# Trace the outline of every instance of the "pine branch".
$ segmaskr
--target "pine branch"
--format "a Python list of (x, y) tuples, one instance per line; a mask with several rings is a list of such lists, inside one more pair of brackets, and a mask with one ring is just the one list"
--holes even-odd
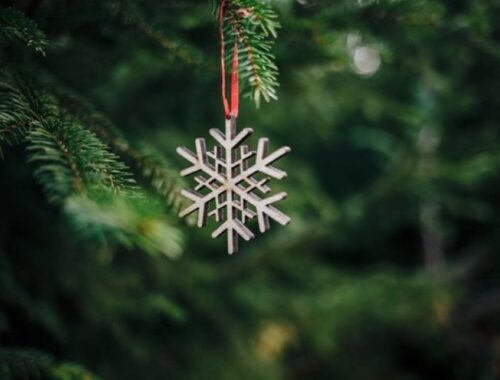
[(268, 1), (258, 0), (234, 0), (232, 3), (232, 12), (236, 12), (237, 15), (246, 20), (258, 30), (260, 30), (265, 37), (271, 36), (275, 38), (277, 37), (277, 30), (281, 27), (279, 22), (277, 20), (277, 15), (271, 7)]
[(52, 120), (36, 126), (29, 133), (27, 137), (30, 156), (29, 160), (38, 164), (35, 175), (44, 187), (50, 199), (54, 201), (62, 201), (73, 193), (86, 192), (88, 186), (95, 185), (110, 189), (114, 192), (133, 190), (135, 186), (127, 167), (119, 161), (117, 156), (110, 152), (106, 146), (98, 140), (94, 134), (72, 120)]
[(154, 148), (144, 143), (140, 143), (132, 145), (112, 123), (87, 102), (76, 95), (65, 89), (60, 89), (57, 93), (58, 98), (64, 107), (83, 124), (111, 147), (113, 151), (129, 163), (132, 168), (136, 169), (140, 177), (151, 186), (155, 193), (165, 200), (168, 205), (177, 211), (186, 205), (187, 199), (180, 194), (182, 189), (186, 187), (185, 181), (171, 164), (168, 159)]
[[(74, 156), (68, 149), (68, 140), (71, 139), (70, 144), (82, 141), (77, 130), (70, 124), (60, 124), (55, 122), (52, 124), (46, 124), (44, 128), (37, 128), (28, 134), (28, 140), (29, 144), (27, 149), (30, 153), (30, 161), (39, 163), (39, 167), (35, 170), (35, 175), (44, 187), (50, 201), (62, 201), (74, 192), (82, 192), (84, 189), (83, 176)], [(61, 140), (61, 135), (64, 136)]]
[(144, 9), (144, 4), (139, 4), (139, 2), (131, 0), (125, 1), (110, 1), (105, 3), (105, 9), (127, 26), (134, 28), (166, 49), (171, 55), (189, 65), (198, 66), (207, 66), (207, 61), (203, 56), (201, 51), (182, 38), (167, 31), (162, 27), (163, 19), (161, 23), (151, 21), (151, 17), (147, 17), (147, 9)]
[(179, 175), (177, 170), (173, 168), (166, 158), (152, 147), (144, 144), (135, 149), (128, 152), (134, 160), (136, 166), (141, 170), (142, 176), (148, 180), (150, 184), (160, 196), (167, 200), (167, 203), (177, 211), (186, 206), (187, 199), (181, 195), (181, 190), (187, 187), (184, 178)]
[[(278, 70), (271, 50), (280, 25), (277, 19), (277, 15), (267, 1), (259, 0), (227, 0), (225, 10), (224, 31), (227, 43), (226, 56), (227, 66), (231, 67), (231, 62), (234, 46), (234, 41), (238, 39), (240, 62), (240, 75), (242, 82), (243, 94), (251, 98), (258, 107), (262, 98), (266, 101), (277, 100), (276, 89), (278, 85)], [(133, 26), (168, 50), (172, 55), (188, 64), (198, 66), (211, 66), (200, 51), (186, 41), (165, 31), (162, 25), (151, 21), (151, 17), (146, 17), (147, 11), (137, 1), (129, 0), (127, 1), (111, 2), (105, 6), (114, 16), (119, 18), (124, 24)]]
[(32, 350), (12, 348), (0, 348), (0, 374), (4, 375), (6, 380), (25, 379), (41, 379), (49, 374), (50, 369), (53, 364), (53, 361), (51, 357), (38, 351)]
[(50, 199), (64, 203), (64, 211), (79, 232), (90, 237), (99, 237), (105, 241), (119, 243), (128, 247), (136, 246), (149, 253), (159, 252), (171, 258), (177, 257), (181, 252), (181, 236), (178, 230), (164, 220), (165, 209), (138, 191), (125, 166), (100, 142), (92, 132), (84, 129), (78, 124), (56, 124), (50, 127), (36, 128), (28, 134), (28, 148), (31, 152), (30, 160), (40, 163), (35, 174), (46, 190)]
[(81, 124), (60, 108), (55, 98), (42, 91), (36, 89), (33, 83), (14, 75), (6, 74), (0, 78), (0, 133), (0, 140), (11, 140), (13, 135), (16, 139), (26, 136), (30, 161), (38, 163), (35, 175), (46, 190), (50, 200), (60, 202), (75, 192), (85, 192), (86, 186), (97, 185), (111, 189), (115, 192), (134, 189), (134, 182), (126, 166), (91, 132), (83, 128)]
[(4, 8), (0, 7), (0, 41), (7, 41), (12, 42), (16, 41), (21, 42), (38, 52), (45, 55), (45, 50), (48, 45), (48, 41), (45, 35), (33, 21), (17, 10), (12, 8)]
[(99, 378), (80, 365), (64, 362), (58, 363), (49, 355), (36, 350), (13, 348), (0, 348), (0, 371), (1, 379), (6, 380), (16, 380), (20, 379), (27, 380), (49, 379), (58, 380), (99, 380)]
[(0, 77), (0, 156), (2, 156), (2, 152), (1, 148), (3, 143), (10, 144), (20, 143), (32, 126), (40, 122), (38, 117), (40, 114), (53, 116), (57, 113), (53, 105), (53, 99), (51, 99), (45, 94), (35, 94), (31, 86), (27, 85), (18, 76), (5, 72)]
[[(181, 236), (178, 230), (164, 220), (165, 209), (139, 191), (128, 168), (93, 131), (86, 129), (78, 118), (69, 114), (55, 98), (36, 88), (33, 84), (14, 76), (4, 75), (0, 79), (0, 120), (9, 126), (14, 119), (21, 126), (17, 133), (25, 132), (22, 138), (26, 140), (29, 161), (36, 164), (35, 176), (47, 193), (49, 200), (64, 205), (65, 211), (79, 231), (87, 235), (95, 235), (129, 246), (137, 246), (148, 252), (160, 252), (170, 257), (178, 256), (181, 251)], [(162, 185), (156, 184), (157, 188), (164, 190), (164, 195), (169, 194), (172, 204), (177, 204), (176, 198), (181, 198), (173, 183), (168, 181), (169, 173), (163, 172), (141, 153), (136, 153), (113, 127), (104, 128), (105, 121), (100, 119), (95, 113), (88, 113), (85, 119), (92, 128), (97, 130), (114, 144), (115, 148), (135, 159), (139, 159), (154, 183), (163, 181)]]
[(56, 366), (52, 371), (52, 375), (55, 380), (99, 380), (99, 377), (90, 373), (87, 369), (80, 365), (71, 363), (63, 363)]
[(159, 252), (170, 258), (177, 258), (182, 252), (182, 234), (164, 218), (165, 212), (162, 205), (145, 195), (140, 198), (132, 199), (121, 194), (113, 194), (101, 189), (95, 189), (90, 197), (78, 195), (70, 197), (65, 204), (65, 210), (75, 228), (85, 235), (97, 237), (107, 242), (116, 242), (128, 247), (136, 246), (151, 254)]
[(277, 16), (268, 3), (261, 0), (231, 0), (226, 3), (224, 22), (224, 33), (227, 40), (226, 63), (229, 68), (232, 59), (235, 40), (239, 45), (240, 75), (245, 93), (249, 97), (259, 106), (262, 97), (266, 101), (277, 100), (276, 89), (278, 85), (278, 69), (275, 63), (275, 58), (271, 51), (274, 41), (277, 36), (277, 31), (280, 27)]
[(0, 80), (0, 131), (5, 132), (0, 135), (0, 139), (11, 141), (11, 135), (18, 139), (27, 133), (29, 160), (38, 164), (35, 174), (45, 189), (50, 199), (54, 201), (61, 201), (74, 192), (84, 192), (87, 185), (98, 185), (109, 188), (116, 192), (123, 190), (133, 190), (134, 182), (126, 166), (91, 132), (85, 129), (74, 119), (58, 107), (56, 99), (43, 91), (37, 90), (33, 84), (16, 76), (5, 74)]
[(187, 64), (195, 66), (207, 66), (206, 62), (203, 58), (202, 54), (191, 46), (184, 40), (176, 36), (176, 37), (167, 35), (165, 32), (160, 30), (160, 28), (150, 26), (142, 22), (138, 22), (135, 26), (144, 34), (155, 41), (168, 51), (175, 57)]

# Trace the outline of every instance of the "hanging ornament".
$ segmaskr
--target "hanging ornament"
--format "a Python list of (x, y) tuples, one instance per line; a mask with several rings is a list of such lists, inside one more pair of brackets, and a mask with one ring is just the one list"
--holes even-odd
[(254, 131), (250, 128), (245, 128), (238, 134), (236, 124), (239, 105), (238, 38), (235, 42), (232, 59), (231, 86), (231, 102), (230, 106), (226, 94), (225, 43), (223, 28), (225, 0), (222, 0), (220, 8), (221, 67), (222, 97), (225, 114), (225, 130), (211, 129), (210, 134), (217, 143), (212, 150), (207, 150), (205, 138), (195, 139), (195, 153), (184, 147), (177, 148), (177, 152), (193, 165), (181, 171), (182, 177), (201, 172), (201, 174), (194, 177), (196, 184), (194, 190), (185, 189), (180, 193), (194, 203), (181, 211), (179, 217), (185, 217), (197, 211), (197, 226), (204, 227), (208, 217), (212, 217), (220, 224), (211, 235), (215, 238), (226, 232), (228, 254), (238, 252), (238, 242), (239, 236), (247, 241), (255, 237), (246, 225), (248, 221), (257, 217), (260, 232), (266, 232), (270, 227), (270, 218), (285, 226), (291, 219), (272, 205), (288, 196), (283, 192), (273, 195), (267, 195), (271, 190), (267, 184), (270, 178), (281, 179), (287, 177), (285, 172), (270, 165), (290, 151), (290, 147), (283, 147), (270, 154), (268, 152), (268, 138), (259, 138), (256, 152), (243, 143)]

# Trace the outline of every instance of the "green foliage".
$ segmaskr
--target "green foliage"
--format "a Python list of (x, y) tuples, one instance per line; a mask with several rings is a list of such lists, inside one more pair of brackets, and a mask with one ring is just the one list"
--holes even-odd
[(110, 189), (116, 193), (122, 191), (132, 191), (134, 183), (125, 165), (118, 161), (116, 156), (108, 151), (107, 147), (98, 140), (92, 132), (85, 130), (79, 125), (68, 120), (63, 122), (59, 120), (54, 122), (45, 122), (39, 127), (34, 127), (27, 136), (27, 149), (29, 153), (29, 161), (38, 164), (35, 175), (44, 187), (50, 199), (54, 201), (62, 201), (72, 194), (84, 192), (91, 186), (96, 186)]
[(35, 351), (15, 349), (8, 349), (2, 348), (0, 351), (0, 365), (2, 375), (8, 380), (21, 378), (22, 379), (42, 379), (53, 362), (48, 355)]
[(3, 144), (12, 144), (20, 141), (23, 137), (30, 126), (30, 125), (36, 121), (31, 117), (30, 112), (31, 110), (27, 101), (17, 87), (6, 80), (5, 75), (0, 81), (0, 153)]
[(177, 229), (165, 220), (165, 211), (159, 202), (143, 198), (133, 198), (129, 196), (93, 189), (90, 196), (74, 195), (65, 201), (65, 210), (78, 231), (85, 235), (103, 241), (116, 241), (128, 247), (136, 246), (152, 254), (159, 252), (168, 257), (175, 258), (179, 256), (181, 252), (182, 237)]
[(70, 91), (60, 88), (57, 95), (62, 105), (72, 113), (82, 123), (121, 156), (137, 169), (138, 175), (149, 183), (152, 189), (159, 196), (171, 207), (177, 211), (186, 203), (186, 199), (180, 195), (181, 189), (185, 187), (185, 182), (172, 165), (159, 151), (152, 146), (144, 143), (133, 144), (128, 141), (119, 130), (105, 116), (94, 109), (91, 104), (82, 99)]
[(58, 122), (45, 124), (40, 128), (33, 128), (27, 136), (29, 157), (30, 161), (40, 165), (35, 174), (46, 190), (51, 200), (61, 200), (73, 193), (85, 192), (89, 186), (97, 186), (110, 189), (114, 192), (127, 191), (133, 191), (134, 182), (131, 178), (125, 165), (118, 161), (116, 156), (107, 150), (106, 146), (100, 142), (92, 132), (85, 130), (80, 125), (69, 122), (63, 123)]
[(48, 355), (37, 351), (20, 349), (4, 348), (0, 348), (0, 374), (2, 374), (2, 379), (9, 380), (15, 380), (19, 379), (34, 380), (42, 379), (53, 380), (98, 380), (100, 379), (81, 366), (69, 363), (58, 363)]
[(76, 364), (68, 363), (64, 363), (55, 367), (53, 371), (52, 370), (52, 375), (55, 380), (99, 380), (99, 377), (92, 374), (87, 370), (81, 366)]
[[(108, 138), (117, 147), (119, 152), (128, 154), (151, 180), (153, 187), (173, 207), (178, 207), (180, 195), (174, 173), (165, 169), (167, 162), (158, 157), (155, 162), (148, 156), (131, 151), (124, 139), (98, 114), (90, 109), (80, 112), (86, 115), (71, 116), (59, 103), (56, 97), (36, 88), (35, 84), (17, 75), (5, 74), (0, 83), (0, 97), (5, 101), (0, 105), (1, 135), (5, 142), (26, 140), (28, 160), (36, 166), (34, 174), (44, 189), (50, 201), (65, 205), (64, 209), (73, 222), (77, 230), (88, 236), (99, 237), (101, 241), (118, 242), (130, 247), (137, 246), (151, 253), (160, 252), (173, 258), (180, 254), (181, 237), (177, 229), (164, 220), (165, 210), (154, 201), (140, 193), (129, 169), (94, 133), (83, 126), (82, 121)], [(70, 98), (61, 91), (62, 103), (74, 111), (76, 98)]]
[(6, 8), (0, 7), (0, 42), (5, 43), (6, 41), (13, 42), (20, 42), (35, 50), (37, 52), (44, 54), (48, 45), (48, 41), (44, 33), (38, 27), (36, 23), (14, 8)]
[(54, 201), (61, 201), (75, 192), (84, 192), (87, 187), (93, 185), (111, 189), (116, 192), (120, 191), (133, 190), (134, 183), (127, 169), (92, 132), (86, 130), (74, 119), (59, 109), (56, 99), (44, 92), (37, 91), (34, 85), (17, 77), (9, 78), (5, 76), (0, 83), (0, 94), (5, 100), (0, 111), (1, 123), (5, 138), (9, 140), (9, 135), (20, 136), (26, 132), (27, 148), (29, 154), (29, 160), (38, 164), (36, 176), (45, 188), (50, 199)]
[[(132, 28), (141, 34), (154, 41), (169, 52), (173, 56), (181, 61), (185, 64), (196, 66), (204, 66), (202, 53), (194, 46), (177, 34), (173, 34), (171, 29), (167, 28), (162, 19), (158, 20), (157, 8), (146, 2), (140, 1), (130, 0), (128, 1), (107, 1), (104, 5), (106, 10), (126, 26)], [(167, 2), (162, 6), (175, 6)], [(192, 3), (193, 7), (200, 4)]]
[(136, 159), (134, 161), (140, 170), (143, 177), (149, 181), (156, 193), (166, 199), (169, 206), (178, 211), (188, 203), (185, 197), (180, 194), (181, 189), (186, 188), (186, 181), (179, 175), (177, 170), (157, 151), (153, 147), (146, 145), (142, 145), (136, 149), (128, 151), (130, 155)]
[[(0, 96), (4, 99), (0, 111), (2, 136), (5, 142), (26, 140), (28, 161), (36, 165), (34, 175), (44, 188), (50, 201), (65, 204), (65, 210), (79, 231), (86, 232), (88, 236), (98, 235), (102, 238), (106, 236), (108, 241), (116, 241), (129, 246), (137, 245), (149, 253), (160, 252), (171, 257), (177, 256), (180, 252), (181, 237), (176, 229), (167, 223), (159, 212), (151, 213), (153, 209), (164, 211), (152, 200), (147, 200), (137, 192), (137, 187), (130, 171), (110, 149), (91, 131), (84, 128), (80, 121), (61, 108), (55, 97), (44, 91), (37, 90), (35, 84), (14, 75), (4, 75), (0, 83)], [(174, 184), (162, 167), (151, 161), (148, 172), (156, 171), (152, 178), (163, 183), (162, 195), (166, 197), (171, 205), (176, 201)], [(139, 154), (139, 165), (143, 165), (144, 160)], [(160, 180), (158, 172), (163, 176)], [(103, 197), (105, 192), (111, 193)], [(85, 118), (90, 121), (90, 115)]]
[(262, 97), (266, 101), (277, 100), (276, 88), (278, 84), (277, 78), (278, 72), (274, 56), (271, 51), (274, 40), (277, 36), (277, 31), (280, 27), (276, 14), (267, 2), (260, 0), (232, 0), (227, 2), (224, 14), (224, 33), (227, 39), (226, 62), (227, 67), (231, 67), (231, 63), (236, 40), (238, 44), (240, 67), (240, 76), (245, 88), (249, 89), (247, 95), (253, 100), (258, 107)]

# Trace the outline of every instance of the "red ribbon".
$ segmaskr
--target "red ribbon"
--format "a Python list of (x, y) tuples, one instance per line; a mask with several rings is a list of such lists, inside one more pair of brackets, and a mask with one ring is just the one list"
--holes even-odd
[(226, 4), (226, 0), (221, 0), (219, 19), (220, 23), (221, 53), (221, 73), (222, 95), (222, 99), (226, 118), (237, 117), (239, 108), (239, 75), (238, 68), (239, 64), (238, 49), (238, 41), (236, 36), (234, 46), (232, 59), (231, 80), (231, 106), (226, 96), (226, 76), (225, 53), (224, 19), (224, 9)]

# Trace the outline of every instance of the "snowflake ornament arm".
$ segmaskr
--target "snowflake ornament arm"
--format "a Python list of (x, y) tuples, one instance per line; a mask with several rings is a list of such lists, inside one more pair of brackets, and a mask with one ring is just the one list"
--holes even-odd
[[(197, 226), (204, 227), (208, 217), (214, 216), (217, 222), (223, 222), (211, 235), (216, 238), (226, 231), (227, 235), (228, 253), (231, 254), (238, 251), (238, 237), (248, 241), (255, 236), (246, 225), (247, 220), (257, 217), (260, 232), (266, 232), (270, 227), (270, 218), (285, 226), (291, 219), (272, 205), (285, 198), (287, 194), (283, 192), (263, 198), (256, 193), (268, 194), (270, 190), (267, 184), (269, 178), (284, 179), (287, 173), (270, 165), (274, 162), (291, 151), (289, 147), (283, 147), (268, 155), (268, 138), (259, 139), (257, 151), (250, 151), (247, 145), (242, 145), (243, 141), (254, 131), (249, 127), (236, 134), (236, 118), (226, 119), (225, 134), (217, 129), (211, 129), (210, 133), (219, 145), (214, 147), (213, 151), (207, 151), (205, 139), (199, 138), (195, 140), (196, 154), (185, 147), (178, 147), (177, 152), (193, 165), (181, 171), (181, 175), (185, 176), (199, 172), (205, 174), (194, 177), (197, 184), (194, 190), (186, 189), (182, 191), (182, 195), (194, 202), (179, 213), (181, 218), (197, 211)], [(269, 177), (259, 178), (255, 177), (258, 173)], [(249, 166), (249, 160), (255, 156), (254, 163)], [(210, 204), (215, 204), (214, 208), (209, 210)]]

